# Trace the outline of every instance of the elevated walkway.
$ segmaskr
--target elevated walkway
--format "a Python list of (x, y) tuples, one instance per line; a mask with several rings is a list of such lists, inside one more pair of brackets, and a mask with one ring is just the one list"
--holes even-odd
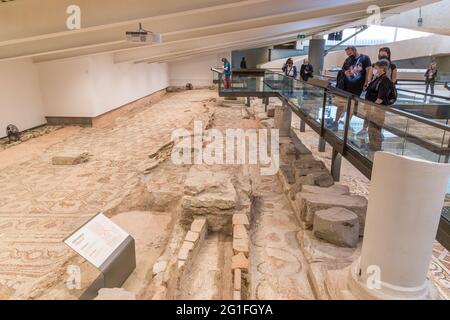
[[(397, 102), (392, 106), (383, 106), (372, 103), (334, 87), (329, 78), (313, 78), (308, 83), (288, 78), (281, 74), (263, 69), (242, 72), (235, 70), (231, 79), (231, 89), (224, 89), (222, 70), (212, 69), (219, 85), (219, 97), (256, 97), (264, 99), (271, 97), (277, 97), (301, 119), (302, 127), (306, 124), (320, 135), (319, 150), (325, 151), (326, 142), (333, 148), (332, 173), (335, 180), (339, 181), (341, 156), (344, 157), (370, 180), (374, 154), (378, 151), (384, 151), (434, 162), (448, 163), (450, 156), (450, 128), (448, 124), (450, 103), (450, 98), (421, 94), (400, 89)], [(450, 221), (442, 216), (439, 232), (439, 240), (445, 247), (450, 248)]]

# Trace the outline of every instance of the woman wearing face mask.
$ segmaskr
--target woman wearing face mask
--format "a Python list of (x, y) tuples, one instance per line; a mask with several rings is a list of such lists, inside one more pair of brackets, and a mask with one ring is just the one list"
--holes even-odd
[[(389, 47), (383, 47), (379, 49), (378, 56), (378, 61), (382, 61), (383, 60), (388, 62), (389, 66), (385, 74), (392, 82), (395, 86), (397, 83), (398, 77), (397, 66), (393, 63), (391, 61), (391, 51)], [(363, 128), (357, 133), (358, 138), (365, 140), (365, 138), (368, 133), (367, 129), (368, 129), (369, 122), (365, 119), (363, 124)], [(373, 64), (373, 80), (377, 78), (377, 70), (374, 66)]]
[(398, 76), (397, 68), (395, 64), (392, 63), (391, 58), (391, 51), (389, 47), (383, 47), (379, 49), (378, 58), (379, 62), (381, 60), (387, 60), (389, 63), (389, 67), (386, 73), (387, 77), (395, 84), (397, 84)]
[[(369, 101), (382, 105), (392, 105), (395, 101), (395, 89), (394, 84), (388, 76), (388, 72), (390, 68), (389, 62), (385, 59), (375, 62), (374, 67), (376, 76), (373, 79), (368, 86), (365, 98)], [(382, 128), (384, 124), (385, 116), (385, 111), (372, 105), (366, 105), (365, 109), (367, 109), (365, 120), (367, 123), (369, 139), (369, 150), (374, 152), (382, 150), (382, 140), (383, 142)]]

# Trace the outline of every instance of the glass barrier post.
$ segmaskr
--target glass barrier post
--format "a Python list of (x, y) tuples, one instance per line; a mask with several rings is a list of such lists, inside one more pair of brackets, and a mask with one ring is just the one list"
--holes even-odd
[(319, 140), (318, 151), (321, 152), (325, 152), (326, 150), (326, 142), (324, 138), (323, 138), (325, 127), (325, 114), (326, 110), (327, 98), (328, 89), (325, 89), (324, 92), (323, 100), (323, 104), (321, 118), (321, 130)]
[(333, 148), (332, 155), (331, 172), (332, 178), (333, 176), (334, 181), (338, 182), (340, 181), (340, 177), (341, 165), (342, 156), (337, 150)]
[(347, 102), (347, 106), (346, 119), (345, 123), (343, 139), (342, 152), (343, 154), (345, 151), (345, 149), (347, 144), (349, 127), (352, 114), (352, 98), (350, 97), (348, 97)]

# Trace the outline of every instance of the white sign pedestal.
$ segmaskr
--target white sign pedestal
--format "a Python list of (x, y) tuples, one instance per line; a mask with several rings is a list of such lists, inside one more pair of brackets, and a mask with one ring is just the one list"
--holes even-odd
[(63, 242), (84, 258), (101, 272), (101, 276), (87, 289), (80, 299), (93, 299), (101, 288), (112, 288), (121, 286), (136, 267), (135, 242), (133, 238), (125, 231), (115, 224), (103, 214), (99, 213), (75, 231), (68, 237)]

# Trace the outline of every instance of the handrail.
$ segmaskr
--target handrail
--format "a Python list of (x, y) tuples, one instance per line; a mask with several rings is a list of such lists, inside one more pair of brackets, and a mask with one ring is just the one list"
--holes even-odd
[(216, 68), (211, 68), (211, 71), (221, 74), (223, 74), (223, 70)]
[[(410, 90), (401, 88), (397, 88), (397, 91), (402, 91), (411, 93), (418, 94), (425, 96), (433, 97), (442, 99), (450, 101), (450, 97), (448, 97), (432, 94)], [(321, 77), (330, 79), (335, 80), (336, 78), (337, 77), (326, 75), (321, 75)], [(422, 80), (418, 80), (416, 81), (420, 81)], [(398, 80), (401, 81), (403, 80)], [(412, 80), (407, 80), (410, 81)]]
[[(335, 87), (331, 85), (328, 85), (328, 91), (333, 94), (336, 94), (342, 97), (349, 98), (362, 103), (374, 106), (385, 111), (391, 112), (410, 119), (432, 126), (445, 131), (450, 131), (450, 126), (440, 122), (417, 115), (407, 111), (401, 110), (392, 106), (380, 105), (370, 101), (361, 98), (355, 95), (341, 89)], [(308, 85), (314, 87), (314, 85), (299, 79), (292, 79)], [(222, 70), (215, 68), (211, 68), (211, 71), (223, 74)], [(268, 71), (272, 73), (279, 75), (286, 78), (284, 74), (278, 72)], [(324, 76), (328, 78), (330, 76)]]
[[(335, 87), (329, 84), (328, 89), (331, 93), (336, 94), (342, 97), (349, 98), (353, 99), (360, 102), (371, 105), (384, 110), (387, 111), (421, 122), (425, 124), (433, 126), (446, 131), (450, 131), (450, 126), (431, 119), (426, 118), (403, 110), (398, 109), (393, 106), (380, 105), (370, 101), (361, 98), (344, 90)], [(295, 79), (295, 81), (299, 81), (303, 83), (314, 87), (314, 85), (299, 79)], [(280, 76), (286, 77), (283, 73), (273, 72), (275, 74), (282, 75)], [(329, 77), (328, 75), (324, 77)]]

